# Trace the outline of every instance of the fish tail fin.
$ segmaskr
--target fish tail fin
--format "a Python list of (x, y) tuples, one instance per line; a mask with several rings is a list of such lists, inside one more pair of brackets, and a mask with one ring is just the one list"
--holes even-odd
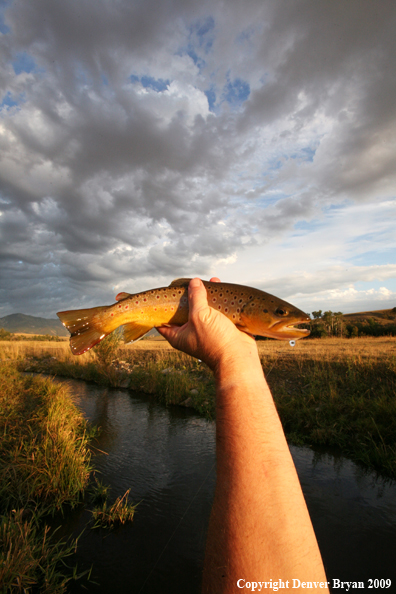
[(115, 329), (114, 323), (111, 323), (104, 314), (112, 306), (103, 306), (99, 307), (86, 309), (65, 311), (56, 313), (63, 325), (67, 328), (71, 335), (70, 340), (70, 346), (71, 350), (74, 355), (81, 355), (97, 344)]

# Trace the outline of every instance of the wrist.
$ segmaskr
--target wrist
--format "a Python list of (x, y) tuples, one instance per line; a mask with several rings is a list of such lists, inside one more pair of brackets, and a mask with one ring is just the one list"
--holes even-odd
[(253, 340), (250, 342), (239, 343), (220, 354), (213, 369), (214, 374), (217, 386), (221, 389), (227, 389), (233, 385), (244, 383), (255, 383), (258, 381), (264, 381), (263, 373), (256, 344)]

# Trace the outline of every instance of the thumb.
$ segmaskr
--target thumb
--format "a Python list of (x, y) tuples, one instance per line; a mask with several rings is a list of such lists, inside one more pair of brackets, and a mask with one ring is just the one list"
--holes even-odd
[(204, 309), (208, 308), (208, 301), (206, 288), (202, 282), (199, 278), (195, 278), (190, 281), (188, 289), (189, 308), (190, 312), (190, 316), (196, 315), (200, 311)]

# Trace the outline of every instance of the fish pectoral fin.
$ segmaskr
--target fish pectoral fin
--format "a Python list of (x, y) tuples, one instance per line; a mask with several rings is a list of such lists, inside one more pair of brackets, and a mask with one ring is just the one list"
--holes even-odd
[(245, 316), (242, 312), (240, 316), (240, 320), (237, 324), (236, 322), (236, 327), (240, 330), (252, 336), (255, 336), (254, 332), (251, 327), (251, 321), (248, 316)]
[(169, 287), (173, 287), (180, 286), (186, 287), (188, 286), (191, 279), (192, 278), (179, 278), (174, 280), (170, 283)]
[(125, 299), (131, 296), (131, 294), (125, 292), (121, 292), (117, 294), (115, 298), (116, 301), (120, 301)]
[(125, 343), (138, 340), (140, 338), (141, 338), (153, 328), (153, 325), (144, 325), (138, 322), (131, 322), (124, 325), (124, 339)]

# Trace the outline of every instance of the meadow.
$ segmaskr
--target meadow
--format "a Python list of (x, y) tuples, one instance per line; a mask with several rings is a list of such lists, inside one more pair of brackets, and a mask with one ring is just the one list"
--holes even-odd
[[(287, 342), (273, 341), (258, 341), (258, 348), (264, 372), (273, 394), (287, 438), (296, 444), (337, 448), (343, 454), (386, 476), (396, 478), (396, 337), (360, 337), (347, 339), (334, 338), (302, 340), (293, 347)], [(207, 418), (215, 418), (215, 387), (211, 372), (203, 363), (173, 349), (165, 340), (140, 340), (132, 345), (112, 344), (104, 352), (97, 348), (79, 357), (71, 355), (67, 341), (56, 343), (35, 342), (0, 343), (0, 358), (15, 360), (21, 370), (35, 371), (60, 376), (77, 378), (147, 393), (167, 405), (180, 405), (192, 407)]]

